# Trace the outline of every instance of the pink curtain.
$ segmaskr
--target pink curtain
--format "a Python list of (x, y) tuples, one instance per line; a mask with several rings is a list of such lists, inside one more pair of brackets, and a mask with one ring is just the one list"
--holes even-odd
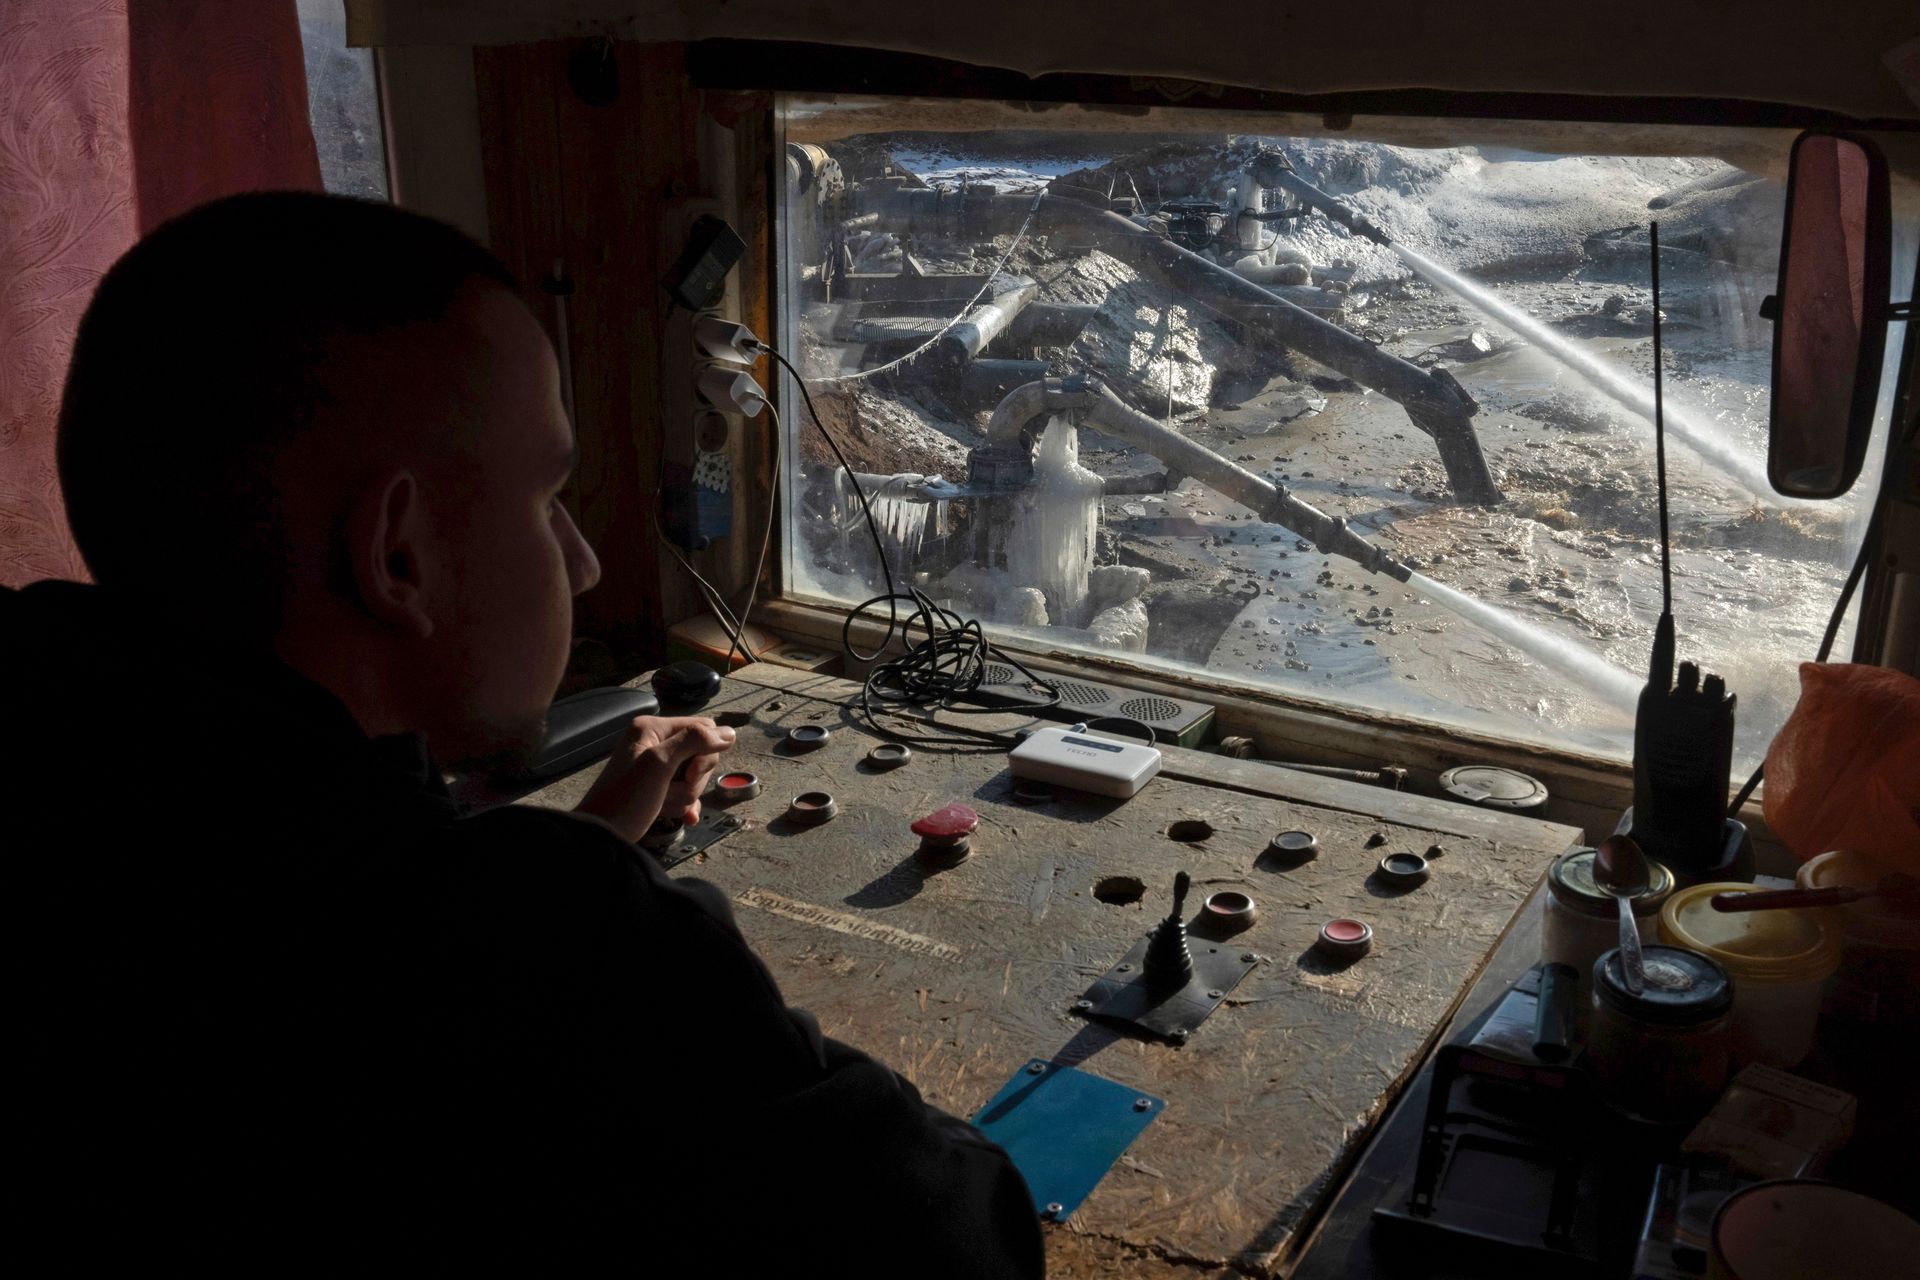
[(0, 7), (0, 584), (16, 586), (47, 577), (85, 578), (85, 571), (68, 534), (54, 466), (54, 426), (74, 330), (100, 276), (142, 231), (200, 202), (237, 191), (265, 188), (321, 188), (310, 128), (297, 13), (293, 0), (6, 0)]

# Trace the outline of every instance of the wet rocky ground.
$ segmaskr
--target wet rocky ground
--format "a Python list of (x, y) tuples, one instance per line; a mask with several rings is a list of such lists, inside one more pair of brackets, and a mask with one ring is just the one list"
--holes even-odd
[[(1392, 401), (1283, 350), (1252, 349), (1195, 300), (1172, 297), (1092, 246), (1037, 240), (1015, 246), (1006, 267), (1039, 281), (1043, 300), (1102, 304), (1102, 313), (1071, 347), (1040, 353), (1056, 371), (1096, 366), (1138, 406), (1171, 418), (1191, 437), (1330, 512), (1434, 579), (1526, 620), (1545, 640), (1533, 652), (1494, 637), (1408, 585), (1329, 556), (1188, 479), (1155, 493), (1159, 462), (1092, 432), (1082, 432), (1081, 463), (1109, 480), (1097, 559), (1147, 568), (1148, 653), (1312, 697), (1620, 757), (1629, 751), (1632, 707), (1551, 661), (1553, 644), (1579, 644), (1639, 678), (1661, 602), (1652, 426), (1469, 304), (1412, 276), (1400, 262), (1315, 218), (1309, 245), (1317, 264), (1348, 267), (1336, 323), (1416, 365), (1445, 367), (1480, 404), (1475, 426), (1505, 500), (1489, 509), (1455, 504), (1433, 445)], [(1577, 178), (1611, 193), (1596, 205), (1585, 186), (1523, 202), (1525, 172), (1452, 153), (1403, 153), (1371, 166), (1347, 149), (1322, 166), (1369, 185), (1347, 194), (1385, 226), (1417, 207), (1432, 255), (1453, 251), (1503, 300), (1651, 383), (1652, 308), (1622, 211), (1677, 189), (1663, 214), (1680, 249), (1663, 294), (1666, 394), (1737, 449), (1763, 458), (1769, 335), (1748, 314), (1773, 263), (1738, 245), (1765, 242), (1765, 228), (1728, 230), (1741, 210), (1766, 209), (1766, 193), (1697, 161), (1578, 162)], [(1854, 503), (1781, 506), (1669, 437), (1670, 502), (1680, 654), (1723, 674), (1740, 699), (1738, 756), (1756, 759), (1797, 696), (1797, 663), (1812, 656), (1864, 519)], [(965, 477), (965, 451), (979, 442), (987, 414), (908, 370), (896, 378), (847, 385), (819, 398), (837, 430), (887, 468)], [(948, 247), (984, 264), (1008, 253), (1005, 241)], [(1189, 143), (1161, 157), (1202, 169), (1209, 157)], [(1019, 178), (1004, 155), (977, 165)], [(836, 591), (834, 568), (819, 563), (819, 587)]]

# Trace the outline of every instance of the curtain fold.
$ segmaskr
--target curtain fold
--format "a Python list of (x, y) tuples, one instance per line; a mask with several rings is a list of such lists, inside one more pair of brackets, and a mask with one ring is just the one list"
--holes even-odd
[[(268, 187), (320, 189), (294, 0), (93, 0), (7, 0), (0, 8), (0, 585), (16, 586), (47, 577), (85, 579), (85, 570), (68, 533), (54, 465), (54, 425), (75, 329), (101, 275), (141, 232), (199, 202), (238, 191)], [(190, 429), (190, 423), (154, 423), (155, 429)]]

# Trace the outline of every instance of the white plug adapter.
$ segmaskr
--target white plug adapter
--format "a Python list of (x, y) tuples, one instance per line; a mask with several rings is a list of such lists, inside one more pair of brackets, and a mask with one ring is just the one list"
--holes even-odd
[(737, 367), (725, 365), (714, 365), (700, 372), (696, 380), (696, 386), (702, 398), (714, 408), (722, 412), (739, 414), (748, 418), (757, 417), (767, 406), (767, 399), (764, 391), (748, 372)]
[(726, 320), (716, 315), (708, 314), (696, 318), (692, 336), (697, 347), (707, 358), (749, 365), (755, 362), (760, 344), (750, 329), (742, 324)]

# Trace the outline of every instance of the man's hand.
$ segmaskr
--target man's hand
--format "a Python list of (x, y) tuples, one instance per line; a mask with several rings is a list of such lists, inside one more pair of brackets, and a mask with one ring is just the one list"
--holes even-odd
[(735, 732), (704, 717), (641, 717), (634, 718), (625, 739), (612, 753), (595, 784), (574, 810), (604, 819), (626, 838), (635, 842), (661, 814), (675, 815), (688, 824), (699, 820), (699, 799), (718, 764), (719, 755), (734, 743)]

